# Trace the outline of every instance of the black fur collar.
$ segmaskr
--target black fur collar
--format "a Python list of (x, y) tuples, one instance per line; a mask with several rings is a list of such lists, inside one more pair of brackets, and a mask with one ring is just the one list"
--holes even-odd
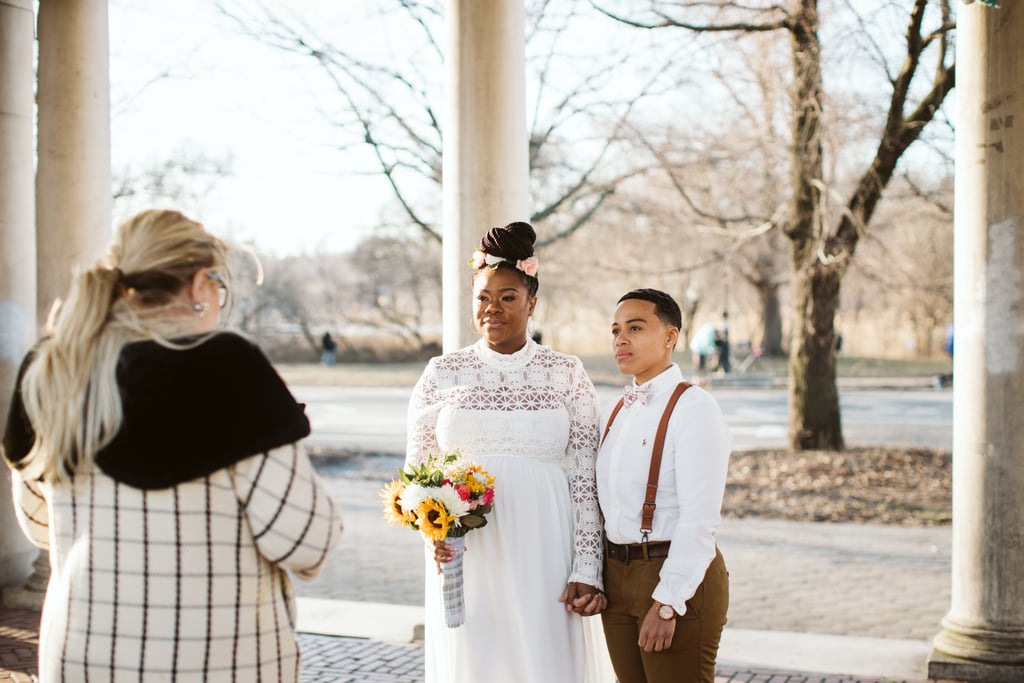
[[(206, 475), (255, 454), (300, 440), (311, 431), (302, 404), (298, 404), (259, 348), (238, 335), (223, 332), (188, 350), (172, 350), (150, 341), (129, 344), (122, 352), (117, 372), (124, 413), (123, 425), (111, 443), (98, 454), (95, 462), (104, 473), (121, 482), (143, 490), (165, 488)], [(19, 423), (17, 414), (26, 422), (20, 396), (16, 393), (4, 439), (5, 455), (15, 467), (31, 447), (31, 426)]]

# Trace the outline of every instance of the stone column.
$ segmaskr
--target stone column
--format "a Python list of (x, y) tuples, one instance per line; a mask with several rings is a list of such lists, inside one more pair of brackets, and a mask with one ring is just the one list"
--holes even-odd
[(38, 21), (39, 48), (38, 99), (38, 164), (36, 186), (38, 261), (38, 310), (42, 322), (53, 301), (66, 292), (73, 266), (92, 263), (100, 257), (111, 236), (112, 208), (110, 141), (109, 52), (107, 0), (41, 0)]
[[(74, 266), (89, 265), (101, 256), (111, 234), (112, 208), (110, 145), (109, 58), (107, 0), (41, 0), (37, 25), (39, 51), (37, 97), (38, 115), (38, 156), (35, 187), (37, 312), (43, 321), (53, 301), (66, 292)], [(41, 607), (49, 570), (46, 554), (41, 552), (34, 563), (35, 571), (22, 587), (4, 589), (3, 603), (17, 607)]]
[[(36, 287), (34, 209), (34, 155), (33, 132), (34, 100), (34, 21), (32, 0), (4, 0), (0, 5), (0, 431), (4, 427), (18, 368), (23, 356), (36, 337)], [(9, 500), (10, 481), (7, 467), (0, 466), (0, 587), (20, 584), (27, 577), (37, 553), (18, 528)]]
[(489, 228), (529, 218), (528, 147), (525, 100), (524, 9), (521, 0), (447, 0), (447, 107), (443, 146), (443, 291), (443, 340), (445, 352), (456, 349), (478, 338), (472, 323), (470, 270), (467, 264), (482, 235)]
[(955, 316), (952, 601), (929, 662), (929, 678), (994, 683), (1024, 681), (1024, 420), (1020, 419), (1024, 398), (1024, 111), (1024, 13), (1006, 1), (1002, 10), (975, 3), (957, 8), (957, 111), (954, 303)]

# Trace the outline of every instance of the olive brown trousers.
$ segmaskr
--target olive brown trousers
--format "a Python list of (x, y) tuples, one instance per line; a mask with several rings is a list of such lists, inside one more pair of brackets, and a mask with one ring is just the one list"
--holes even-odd
[(676, 617), (676, 628), (670, 648), (659, 652), (644, 652), (638, 645), (640, 628), (653, 603), (652, 593), (659, 582), (659, 572), (666, 558), (633, 559), (626, 563), (606, 557), (604, 565), (604, 582), (608, 603), (601, 618), (612, 663), (619, 683), (714, 683), (716, 658), (722, 631), (725, 624), (729, 598), (728, 574), (722, 554), (718, 549), (693, 597), (686, 601), (686, 614)]

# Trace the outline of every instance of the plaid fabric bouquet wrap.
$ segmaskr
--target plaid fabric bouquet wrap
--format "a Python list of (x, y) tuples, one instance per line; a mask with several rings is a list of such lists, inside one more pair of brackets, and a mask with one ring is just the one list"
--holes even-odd
[(460, 451), (433, 454), (422, 464), (399, 470), (399, 478), (389, 483), (381, 492), (386, 520), (392, 525), (408, 527), (418, 531), (429, 541), (446, 540), (455, 552), (451, 562), (442, 563), (442, 588), (446, 624), (450, 629), (463, 625), (465, 618), (465, 608), (462, 571), (465, 536), (470, 530), (484, 527), (487, 522), (485, 515), (492, 510), (494, 495), (494, 477), (477, 465), (464, 459)]

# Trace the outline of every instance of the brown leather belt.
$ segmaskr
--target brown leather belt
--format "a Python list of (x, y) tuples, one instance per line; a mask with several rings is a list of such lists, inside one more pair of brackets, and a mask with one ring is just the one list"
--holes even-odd
[(631, 561), (652, 558), (661, 558), (669, 556), (670, 541), (655, 541), (647, 543), (647, 558), (644, 557), (644, 543), (639, 543), (620, 545), (605, 540), (605, 551), (606, 557), (627, 564)]

